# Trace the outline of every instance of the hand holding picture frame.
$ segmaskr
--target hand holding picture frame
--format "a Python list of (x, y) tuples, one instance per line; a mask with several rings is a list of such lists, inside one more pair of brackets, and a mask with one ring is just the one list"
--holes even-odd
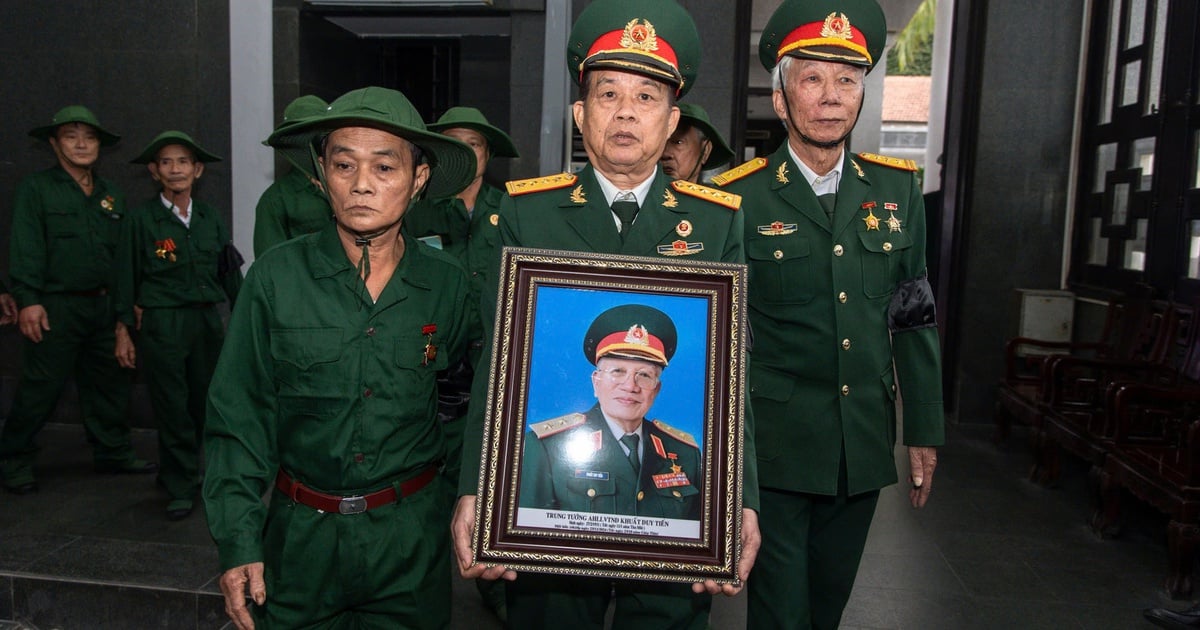
[(742, 512), (742, 464), (745, 394), (745, 266), (544, 250), (504, 248), (477, 506), (474, 552), (477, 562), (503, 564), (518, 571), (684, 582), (713, 581), (736, 584)]

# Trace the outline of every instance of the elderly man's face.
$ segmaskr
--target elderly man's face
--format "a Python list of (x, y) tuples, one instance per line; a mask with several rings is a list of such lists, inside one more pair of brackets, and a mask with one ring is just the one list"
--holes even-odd
[[(592, 375), (594, 393), (604, 414), (609, 418), (621, 424), (629, 431), (635, 430), (653, 404), (662, 386), (660, 379), (662, 366), (643, 361), (610, 357), (602, 357), (597, 363)], [(655, 381), (652, 386), (645, 386), (638, 382), (649, 380)]]
[(49, 141), (59, 159), (64, 165), (84, 169), (90, 169), (98, 159), (100, 146), (99, 134), (89, 125), (81, 123), (68, 123), (58, 127), (54, 136)]
[(487, 140), (482, 134), (472, 129), (466, 128), (451, 128), (443, 131), (442, 133), (463, 143), (470, 147), (475, 153), (477, 168), (475, 175), (476, 179), (481, 178), (486, 171), (490, 155)]
[(684, 179), (694, 183), (698, 180), (702, 164), (708, 157), (712, 149), (711, 142), (702, 138), (697, 128), (690, 126), (686, 126), (679, 129), (669, 137), (661, 159), (661, 163), (666, 174), (675, 179)]
[(662, 152), (667, 139), (676, 128), (680, 110), (671, 103), (670, 86), (637, 74), (605, 70), (590, 71), (586, 78), (591, 84), (585, 101), (576, 101), (573, 106), (574, 121), (581, 132), (590, 163), (600, 172), (610, 178), (615, 175), (644, 175), (652, 171)]
[(789, 137), (795, 142), (803, 142), (805, 137), (816, 143), (837, 143), (844, 139), (855, 126), (864, 95), (865, 69), (847, 64), (803, 59), (793, 59), (783, 78), (785, 94), (778, 90), (773, 92), (774, 110), (781, 120), (790, 120)]
[(427, 164), (414, 165), (412, 148), (409, 142), (388, 132), (366, 127), (348, 127), (334, 130), (326, 140), (324, 154), (320, 160), (328, 185), (330, 201), (337, 222), (348, 230), (360, 233), (372, 233), (398, 222), (414, 198), (427, 181), (430, 172)]
[(172, 144), (163, 147), (159, 150), (155, 159), (147, 165), (153, 178), (162, 185), (165, 193), (182, 194), (190, 194), (192, 187), (204, 170), (204, 164), (196, 161), (193, 152), (184, 145)]

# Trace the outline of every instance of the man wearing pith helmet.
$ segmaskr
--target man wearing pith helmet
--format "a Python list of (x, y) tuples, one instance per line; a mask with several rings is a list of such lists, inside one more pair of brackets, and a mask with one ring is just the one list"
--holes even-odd
[(37, 450), (34, 438), (49, 418), (69, 377), (75, 377), (83, 423), (93, 445), (93, 460), (97, 471), (117, 473), (152, 473), (158, 466), (134, 456), (127, 416), (133, 372), (121, 368), (113, 354), (115, 319), (111, 291), (113, 256), (126, 213), (124, 194), (95, 171), (101, 148), (117, 143), (119, 136), (106, 130), (88, 108), (76, 105), (63, 108), (47, 124), (31, 130), (30, 135), (51, 145), (56, 159), (55, 166), (29, 176), (18, 185), (13, 206), (10, 258), (11, 292), (19, 307), (18, 324), (24, 338), (22, 371), (12, 406), (0, 438), (0, 466), (6, 491), (22, 495), (39, 490), (33, 467)]
[(233, 253), (230, 231), (216, 208), (196, 198), (195, 188), (206, 166), (221, 159), (203, 148), (187, 133), (167, 130), (154, 138), (132, 162), (146, 165), (159, 188), (151, 199), (130, 211), (117, 250), (114, 299), (117, 313), (115, 355), (123, 367), (134, 369), (140, 353), (158, 431), (160, 470), (157, 480), (169, 496), (165, 515), (172, 521), (189, 516), (200, 491), (200, 439), (203, 431), (207, 393), (224, 337), (224, 323), (216, 306), (228, 299), (233, 304), (241, 284), (240, 257)]
[[(680, 115), (674, 101), (694, 85), (700, 53), (699, 39), (691, 16), (674, 0), (596, 0), (579, 15), (568, 40), (568, 72), (579, 87), (579, 98), (573, 105), (572, 114), (582, 136), (589, 163), (580, 172), (509, 182), (499, 213), (501, 245), (740, 263), (744, 261), (740, 197), (667, 176), (657, 164)], [(525, 574), (473, 564), (471, 549), (484, 411), (473, 407), (468, 413), (458, 505), (453, 523), (456, 553), (462, 575), (515, 580), (506, 585), (509, 626), (522, 628), (553, 627), (600, 628), (615, 589), (616, 627), (705, 628), (713, 593), (736, 593), (738, 588), (709, 581), (692, 585)], [(742, 552), (739, 575), (748, 578), (758, 544), (756, 509), (758, 502), (752, 440), (748, 437), (745, 473)], [(484, 323), (493, 321), (496, 287), (490, 285), (481, 305)], [(486, 371), (478, 370), (471, 396), (477, 399), (486, 394)], [(747, 436), (753, 436), (752, 419), (746, 419)], [(488, 365), (488, 343), (479, 365)]]
[(925, 259), (925, 217), (921, 193), (911, 161), (847, 151), (847, 139), (857, 120), (863, 101), (865, 76), (881, 59), (886, 31), (883, 13), (874, 0), (784, 0), (765, 26), (758, 51), (765, 67), (773, 73), (773, 107), (789, 133), (786, 144), (769, 157), (755, 159), (713, 179), (746, 199), (747, 261), (749, 265), (749, 319), (756, 338), (748, 376), (757, 429), (763, 546), (749, 590), (748, 621), (751, 628), (836, 628), (850, 593), (881, 487), (898, 482), (894, 453), (898, 397), (903, 392), (903, 443), (908, 446), (904, 466), (911, 504), (919, 509), (929, 497), (937, 453), (944, 435), (938, 336)]
[[(699, 521), (702, 478), (700, 450), (693, 436), (660, 420), (646, 417), (664, 385), (662, 378), (677, 346), (677, 331), (667, 314), (646, 305), (630, 304), (610, 308), (597, 316), (584, 335), (583, 356), (595, 366), (590, 382), (597, 402), (591, 409), (533, 423), (525, 434), (519, 503), (522, 508), (549, 510), (631, 515)], [(589, 445), (583, 457), (579, 444)], [(582, 469), (587, 471), (584, 479), (577, 473)], [(523, 523), (524, 510), (517, 520)]]
[[(260, 255), (272, 246), (298, 236), (318, 231), (332, 220), (328, 201), (320, 189), (319, 181), (313, 178), (304, 164), (308, 159), (308, 154), (302, 154), (298, 164), (294, 162), (291, 154), (285, 151), (283, 155), (291, 163), (291, 168), (268, 187), (261, 196), (256, 206), (253, 244), (255, 257)], [(276, 130), (294, 124), (309, 117), (323, 113), (328, 105), (325, 101), (314, 95), (304, 95), (295, 99), (285, 107), (282, 120)]]
[[(408, 99), (395, 90), (371, 87), (351, 91), (332, 102), (325, 114), (271, 134), (272, 147), (312, 157), (308, 172), (324, 182), (334, 220), (319, 232), (294, 239), (269, 250), (251, 266), (238, 299), (210, 393), (205, 442), (207, 461), (204, 495), (210, 530), (218, 545), (227, 612), (238, 628), (252, 628), (256, 621), (270, 627), (370, 627), (445, 628), (449, 622), (450, 586), (449, 537), (445, 524), (452, 503), (438, 471), (445, 447), (437, 418), (436, 373), (460, 358), (465, 346), (468, 280), (457, 260), (401, 234), (400, 221), (417, 194), (450, 195), (466, 186), (475, 174), (475, 157), (466, 145), (427, 130)], [(260, 497), (273, 489), (269, 509)]]
[(699, 183), (702, 172), (714, 169), (728, 163), (734, 154), (724, 139), (712, 124), (705, 109), (697, 104), (681, 103), (678, 106), (681, 113), (679, 125), (668, 140), (661, 161), (664, 170), (668, 176), (694, 183)]

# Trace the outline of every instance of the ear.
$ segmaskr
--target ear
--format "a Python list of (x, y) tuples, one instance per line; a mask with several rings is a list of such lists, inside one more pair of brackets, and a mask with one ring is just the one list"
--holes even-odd
[(428, 163), (418, 164), (414, 171), (414, 176), (412, 188), (412, 194), (410, 198), (410, 204), (421, 193), (429, 179), (430, 175), (430, 167)]
[(667, 135), (668, 139), (675, 133), (681, 114), (680, 109), (676, 106), (672, 106), (669, 116), (669, 126)]
[(196, 162), (195, 164), (194, 175), (195, 179), (199, 179), (204, 171), (205, 166), (203, 162)]
[(699, 162), (701, 165), (706, 162), (709, 157), (711, 153), (713, 148), (713, 144), (711, 140), (705, 138), (704, 144)]
[(572, 104), (573, 118), (577, 129), (579, 129), (582, 133), (582, 124), (584, 113), (584, 105), (583, 101), (577, 101)]
[(161, 181), (158, 169), (158, 165), (155, 161), (151, 161), (146, 165), (150, 173), (153, 180), (157, 182)]
[(783, 121), (787, 121), (789, 117), (787, 110), (787, 103), (781, 90), (774, 90), (772, 93), (772, 98), (773, 108), (776, 114), (777, 118)]

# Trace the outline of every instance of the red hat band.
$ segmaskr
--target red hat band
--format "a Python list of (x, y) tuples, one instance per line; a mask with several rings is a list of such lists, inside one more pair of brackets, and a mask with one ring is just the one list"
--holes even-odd
[(627, 331), (621, 331), (605, 336), (596, 346), (595, 357), (596, 361), (607, 355), (627, 356), (647, 360), (666, 367), (667, 363), (663, 342), (656, 336), (649, 333), (644, 326), (635, 324)]
[[(777, 61), (790, 53), (801, 49), (810, 54), (820, 54), (807, 49), (814, 47), (838, 47), (857, 53), (868, 66), (874, 62), (868, 50), (865, 35), (857, 28), (851, 25), (845, 13), (830, 13), (823, 22), (813, 22), (800, 26), (788, 34), (780, 43), (776, 56)], [(838, 57), (832, 54), (820, 56)]]
[[(579, 69), (581, 79), (584, 70), (594, 61), (603, 61), (603, 65), (625, 66), (638, 71), (650, 72), (682, 87), (683, 81), (675, 51), (667, 41), (657, 36), (654, 26), (648, 20), (635, 18), (622, 29), (610, 31), (597, 38), (590, 48)], [(642, 64), (628, 58), (629, 56), (646, 58)]]

